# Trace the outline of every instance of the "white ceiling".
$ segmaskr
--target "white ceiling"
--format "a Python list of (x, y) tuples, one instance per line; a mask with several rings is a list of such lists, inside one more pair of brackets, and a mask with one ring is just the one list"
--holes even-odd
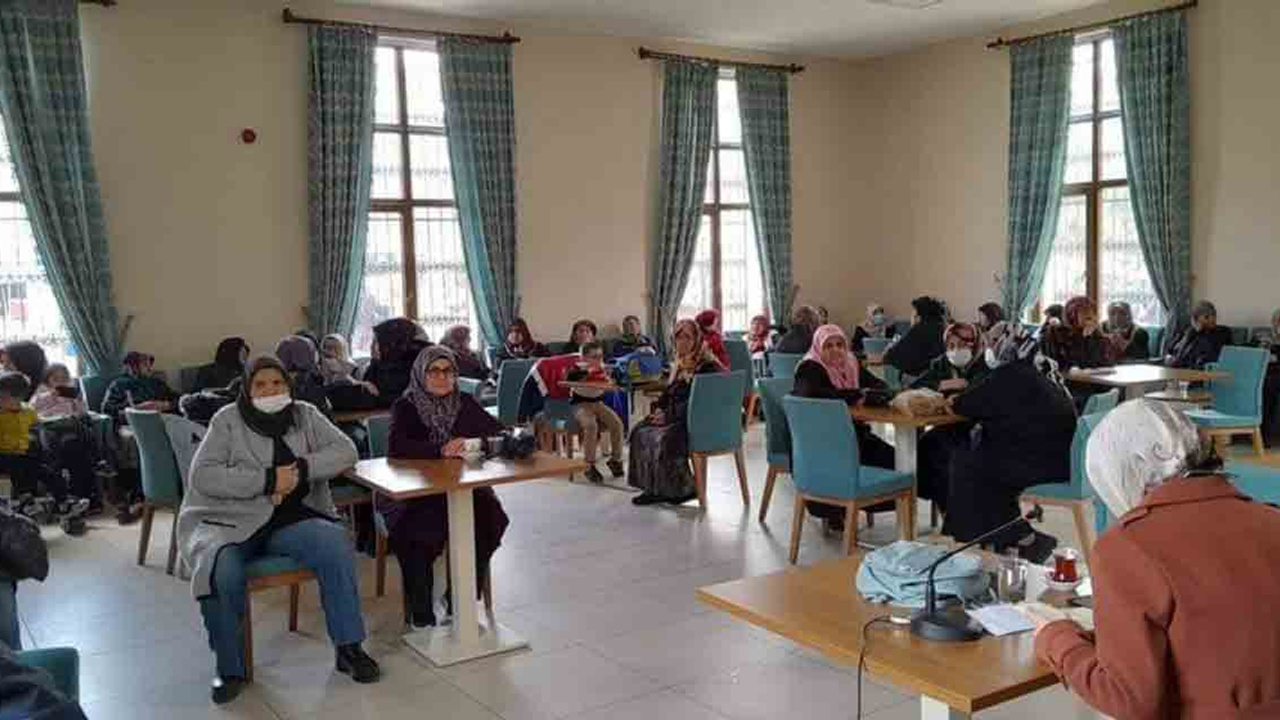
[(867, 0), (346, 0), (347, 4), (405, 8), (452, 16), (527, 22), (569, 34), (589, 33), (619, 36), (672, 38), (743, 49), (838, 57), (869, 57), (889, 54), (947, 39), (988, 34), (1006, 26), (1097, 4), (1105, 0), (946, 0), (922, 10), (888, 6)]

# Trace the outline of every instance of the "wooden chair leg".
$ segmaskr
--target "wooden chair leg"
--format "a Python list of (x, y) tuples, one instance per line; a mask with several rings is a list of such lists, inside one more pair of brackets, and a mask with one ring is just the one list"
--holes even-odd
[(856, 503), (851, 503), (846, 506), (845, 517), (845, 527), (843, 540), (844, 552), (845, 555), (851, 555), (856, 547), (857, 535), (857, 521), (858, 509)]
[(734, 458), (738, 476), (743, 503), (744, 507), (749, 507), (750, 503), (750, 491), (747, 477), (745, 455), (744, 448), (740, 447), (734, 452)]
[(145, 565), (146, 557), (148, 553), (151, 532), (153, 523), (155, 508), (149, 503), (144, 503), (142, 522), (139, 541), (137, 564), (141, 566)]
[(167, 563), (166, 572), (170, 576), (174, 575), (177, 556), (177, 534), (176, 534), (180, 508), (175, 506), (173, 509), (173, 518), (171, 528), (171, 533)]
[(805, 501), (802, 495), (798, 491), (795, 496), (795, 504), (793, 514), (792, 530), (789, 554), (789, 561), (793, 566), (797, 562), (802, 530), (805, 518)]
[(297, 632), (298, 628), (298, 622), (300, 595), (300, 584), (294, 584), (289, 586), (290, 598), (290, 602), (288, 628), (290, 632)]
[(243, 630), (245, 678), (247, 682), (252, 683), (254, 679), (253, 641), (252, 626), (252, 604), (251, 593), (246, 589), (246, 599), (243, 618)]
[(387, 559), (388, 550), (386, 537), (380, 533), (375, 532), (376, 537), (375, 562), (375, 593), (376, 597), (381, 597), (385, 596)]
[(771, 465), (768, 470), (766, 478), (766, 483), (763, 494), (762, 503), (759, 514), (759, 520), (761, 523), (765, 522), (767, 513), (771, 500), (776, 480), (779, 474), (779, 469), (775, 466)]
[(1262, 433), (1260, 428), (1255, 428), (1252, 433), (1252, 439), (1255, 452), (1261, 456), (1267, 455)]
[(707, 457), (700, 454), (692, 454), (692, 460), (697, 494), (700, 508), (705, 511), (707, 507)]
[(744, 427), (749, 427), (755, 419), (759, 398), (757, 394), (753, 393), (746, 401), (746, 416), (744, 420)]
[(1084, 557), (1085, 563), (1091, 566), (1091, 553), (1093, 542), (1093, 538), (1089, 522), (1085, 513), (1085, 502), (1077, 502), (1072, 504), (1071, 508), (1074, 521), (1081, 548), (1081, 553)]

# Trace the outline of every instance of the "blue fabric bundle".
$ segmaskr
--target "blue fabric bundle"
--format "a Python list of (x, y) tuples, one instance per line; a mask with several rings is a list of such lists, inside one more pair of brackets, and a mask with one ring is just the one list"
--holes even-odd
[[(869, 601), (916, 608), (924, 607), (927, 578), (926, 568), (949, 551), (948, 547), (911, 541), (898, 541), (866, 554), (856, 577), (856, 587), (860, 594)], [(949, 597), (967, 601), (982, 597), (989, 592), (990, 579), (982, 567), (980, 558), (975, 555), (961, 554), (947, 560), (938, 567), (934, 575), (938, 600)]]

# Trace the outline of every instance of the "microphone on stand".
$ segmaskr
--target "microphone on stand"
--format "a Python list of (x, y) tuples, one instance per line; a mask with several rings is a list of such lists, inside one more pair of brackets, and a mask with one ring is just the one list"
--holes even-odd
[(936, 569), (945, 561), (1021, 523), (1041, 522), (1043, 515), (1043, 508), (1037, 505), (1026, 514), (987, 532), (938, 558), (923, 571), (928, 573), (926, 588), (925, 608), (911, 616), (911, 630), (913, 634), (927, 640), (943, 642), (963, 642), (977, 640), (982, 634), (982, 629), (963, 612), (956, 613), (939, 610), (937, 606), (935, 578)]

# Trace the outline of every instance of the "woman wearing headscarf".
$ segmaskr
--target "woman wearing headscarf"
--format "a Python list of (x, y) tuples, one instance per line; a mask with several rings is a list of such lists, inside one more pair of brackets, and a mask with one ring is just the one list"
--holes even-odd
[(925, 388), (948, 394), (962, 391), (985, 376), (988, 371), (983, 355), (983, 338), (977, 326), (966, 323), (951, 323), (944, 332), (945, 354), (933, 360), (926, 371), (911, 385), (913, 389)]
[(123, 358), (124, 374), (112, 381), (105, 394), (102, 409), (103, 414), (113, 418), (118, 426), (128, 425), (123, 411), (129, 408), (162, 412), (171, 412), (178, 395), (159, 377), (154, 374), (154, 356), (132, 350)]
[(31, 341), (19, 341), (6, 344), (4, 349), (5, 363), (6, 368), (23, 374), (27, 377), (30, 387), (26, 397), (22, 398), (25, 402), (30, 400), (36, 389), (43, 381), (48, 365), (46, 353), (40, 345)]
[[(828, 324), (820, 327), (815, 331), (811, 347), (796, 368), (793, 394), (802, 398), (839, 399), (850, 405), (858, 404), (866, 390), (884, 390), (885, 383), (863, 366), (851, 352), (844, 332), (838, 325)], [(855, 421), (854, 426), (858, 442), (860, 461), (862, 465), (893, 469), (895, 465), (895, 450), (883, 440), (873, 434), (869, 424)], [(810, 513), (825, 520), (829, 532), (842, 531), (845, 512), (841, 507), (811, 502), (807, 504)], [(877, 506), (868, 509), (868, 513), (881, 509)], [(884, 509), (892, 508), (892, 503), (886, 503)]]
[(550, 354), (545, 345), (534, 340), (526, 321), (521, 318), (516, 318), (509, 326), (504, 346), (498, 351), (496, 365), (500, 368), (501, 364), (507, 360), (516, 359), (527, 359), (548, 357)]
[(1270, 335), (1260, 343), (1269, 349), (1271, 357), (1264, 376), (1263, 397), (1263, 418), (1262, 431), (1266, 440), (1280, 432), (1280, 308), (1271, 315)]
[(650, 414), (630, 432), (628, 484), (643, 491), (631, 501), (638, 506), (665, 503), (678, 505), (697, 498), (696, 486), (689, 464), (687, 409), (694, 375), (726, 371), (706, 346), (698, 322), (686, 319), (677, 322), (673, 332), (674, 358), (668, 385), (662, 395), (652, 406)]
[(564, 347), (565, 354), (579, 353), (583, 345), (595, 341), (598, 334), (598, 328), (594, 321), (587, 319), (579, 319), (572, 325), (570, 335)]
[(1108, 321), (1103, 324), (1103, 332), (1112, 345), (1112, 357), (1122, 362), (1146, 362), (1151, 356), (1149, 336), (1146, 330), (1134, 324), (1130, 303), (1122, 301), (1114, 301), (1108, 307)]
[(374, 340), (371, 351), (372, 358), (364, 377), (367, 389), (376, 396), (378, 407), (390, 407), (409, 387), (412, 367), (422, 349), (431, 344), (422, 328), (415, 322), (406, 318), (394, 318), (383, 322), (373, 328)]
[(789, 354), (803, 354), (809, 351), (812, 344), (814, 331), (821, 325), (817, 311), (812, 306), (804, 305), (794, 309), (791, 318), (791, 325), (775, 345), (774, 352)]
[(928, 296), (921, 296), (912, 301), (914, 313), (912, 326), (900, 340), (891, 347), (884, 355), (884, 363), (892, 366), (906, 374), (916, 376), (922, 374), (933, 360), (945, 352), (943, 334), (946, 328), (946, 307), (939, 299)]
[(997, 323), (1004, 322), (1006, 319), (1003, 308), (997, 302), (988, 302), (979, 306), (977, 312), (977, 323), (979, 331), (985, 334), (993, 328)]
[(1071, 621), (1040, 615), (1035, 643), (1038, 656), (1084, 701), (1106, 715), (1118, 718), (1180, 718), (1206, 720), (1280, 717), (1280, 619), (1272, 609), (1280, 605), (1280, 581), (1275, 572), (1275, 558), (1280, 556), (1280, 513), (1241, 494), (1221, 471), (1221, 464), (1184, 414), (1164, 402), (1137, 400), (1122, 404), (1103, 418), (1090, 437), (1085, 458), (1089, 480), (1112, 515), (1120, 519), (1094, 545), (1091, 565), (1095, 630), (1089, 633)]
[(232, 382), (242, 379), (244, 371), (244, 365), (249, 356), (250, 348), (244, 339), (239, 337), (230, 337), (222, 340), (217, 347), (213, 363), (201, 366), (198, 370), (193, 393), (208, 389), (221, 389), (228, 388)]
[(235, 698), (243, 688), (245, 676), (243, 634), (247, 563), (264, 555), (286, 555), (314, 572), (318, 580), (329, 636), (336, 648), (336, 668), (359, 682), (374, 682), (380, 674), (378, 665), (360, 648), (365, 636), (353, 550), (342, 525), (337, 522), (328, 483), (356, 463), (356, 447), (312, 405), (294, 401), (288, 373), (277, 359), (264, 357), (251, 362), (236, 403), (218, 411), (192, 461), (191, 471), (177, 526), (178, 544), (192, 575), (191, 582), (218, 665), (212, 692), (213, 702), (223, 704)]
[(449, 349), (453, 352), (458, 371), (459, 377), (483, 381), (490, 379), (492, 373), (478, 353), (474, 352), (470, 347), (471, 337), (471, 329), (463, 324), (449, 328), (441, 339), (440, 344)]
[(748, 350), (754, 357), (767, 352), (771, 347), (771, 329), (768, 316), (761, 314), (753, 317), (750, 322), (749, 331), (743, 338), (747, 344)]
[(732, 366), (724, 343), (720, 325), (721, 317), (719, 311), (712, 309), (706, 309), (695, 315), (695, 320), (703, 336), (703, 342), (711, 353), (726, 370)]
[(1047, 329), (1042, 341), (1044, 354), (1052, 359), (1064, 370), (1075, 368), (1083, 369), (1105, 367), (1114, 364), (1109, 355), (1111, 346), (1099, 326), (1096, 305), (1086, 296), (1077, 296), (1070, 299), (1064, 307), (1064, 324)]
[(327, 416), (331, 413), (330, 403), (326, 395), (324, 379), (319, 371), (317, 349), (310, 339), (296, 334), (282, 339), (276, 347), (276, 356), (290, 376), (292, 395), (295, 399), (311, 403)]
[(323, 339), (320, 346), (321, 357), (319, 370), (326, 386), (356, 384), (355, 375), (358, 366), (351, 359), (346, 339), (341, 334), (330, 334)]
[(897, 335), (897, 330), (894, 324), (887, 314), (884, 307), (878, 303), (873, 303), (867, 306), (866, 317), (862, 323), (856, 327), (852, 341), (853, 352), (860, 355), (865, 353), (864, 342), (867, 338), (894, 339)]
[(1218, 361), (1222, 348), (1232, 343), (1232, 333), (1230, 327), (1218, 325), (1216, 307), (1211, 302), (1201, 301), (1192, 309), (1192, 326), (1169, 347), (1166, 365), (1176, 368), (1203, 369), (1206, 364)]
[[(409, 389), (393, 404), (389, 436), (389, 457), (411, 459), (462, 458), (465, 439), (492, 437), (505, 429), (470, 395), (460, 392), (457, 384), (458, 370), (453, 352), (442, 345), (422, 350), (414, 364)], [(433, 579), (432, 567), (449, 538), (447, 502), (442, 494), (403, 502), (377, 499), (377, 509), (384, 516), (389, 532), (388, 541), (401, 566), (408, 608), (414, 627), (434, 626), (436, 622), (432, 601)], [(479, 488), (473, 492), (477, 573), (480, 584), (487, 578), (490, 560), (510, 522), (492, 488)]]
[[(948, 465), (946, 512), (943, 533), (965, 543), (1017, 517), (1019, 513), (1018, 497), (1029, 486), (1052, 482), (1065, 482), (1069, 477), (1069, 454), (1076, 427), (1076, 415), (1073, 403), (1057, 372), (1056, 364), (1039, 354), (1037, 343), (1016, 326), (1005, 322), (994, 329), (995, 344), (984, 351), (990, 371), (984, 379), (948, 401), (954, 412), (977, 424), (970, 443), (953, 448)], [(1021, 556), (1034, 562), (1043, 562), (1056, 544), (1056, 539), (1038, 532), (1023, 534), (1015, 529), (990, 541), (998, 552), (1015, 547)]]

